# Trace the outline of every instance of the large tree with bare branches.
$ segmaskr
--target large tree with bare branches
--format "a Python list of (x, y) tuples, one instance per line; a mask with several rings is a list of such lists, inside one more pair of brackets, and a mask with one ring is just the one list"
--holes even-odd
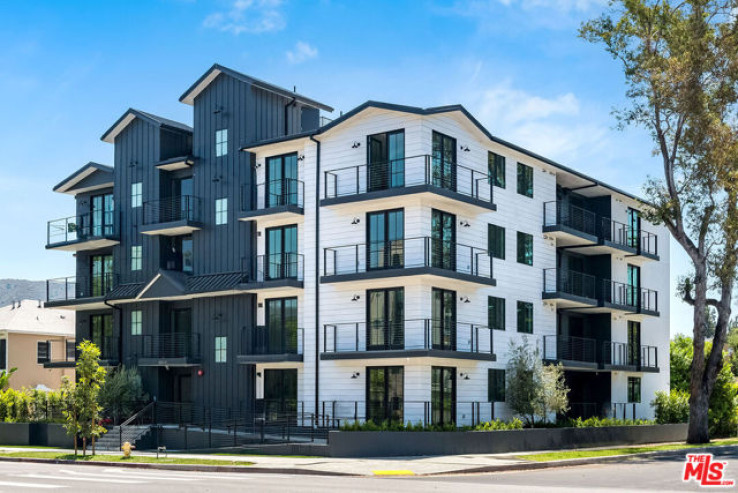
[[(650, 205), (649, 220), (664, 224), (691, 260), (692, 272), (680, 281), (680, 297), (693, 308), (693, 339), (694, 353), (691, 370), (688, 443), (708, 442), (708, 403), (723, 362), (723, 349), (729, 324), (738, 257), (738, 115), (736, 111), (738, 79), (738, 0), (612, 0), (606, 13), (582, 25), (580, 35), (590, 42), (602, 43), (610, 54), (622, 64), (627, 85), (628, 106), (615, 112), (621, 125), (638, 125), (648, 129), (655, 143), (655, 153), (663, 163), (663, 175), (649, 178), (645, 188)], [(705, 353), (706, 307), (712, 307), (717, 315), (712, 349)]]

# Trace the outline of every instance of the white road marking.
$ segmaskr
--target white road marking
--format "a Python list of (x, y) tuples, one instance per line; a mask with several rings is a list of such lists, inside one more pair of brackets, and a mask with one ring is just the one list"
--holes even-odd
[(57, 485), (41, 483), (24, 483), (20, 482), (0, 481), (0, 486), (8, 486), (20, 488), (31, 488), (52, 489), (65, 488), (68, 486), (61, 485)]
[(21, 475), (11, 475), (17, 477), (40, 479), (50, 479), (68, 481), (86, 481), (107, 483), (130, 484), (141, 484), (145, 481), (137, 480), (114, 479), (102, 476), (96, 477), (91, 477), (77, 476), (73, 477), (65, 476), (56, 476), (41, 474), (25, 474)]
[[(243, 473), (224, 473), (219, 475), (203, 474), (196, 471), (192, 471), (184, 470), (180, 471), (166, 470), (157, 470), (169, 474), (180, 474), (190, 476), (195, 476), (194, 479), (222, 479), (226, 475), (235, 475), (235, 477), (241, 478), (246, 475)], [(107, 473), (125, 474), (126, 478), (128, 475), (124, 469), (111, 467), (103, 470)], [(269, 476), (274, 477), (294, 477), (294, 475), (290, 476), (286, 475), (278, 475), (274, 474)], [(137, 470), (137, 474), (144, 474), (143, 470)], [(158, 471), (154, 469), (148, 469), (148, 471)]]
[[(164, 476), (159, 475), (155, 472), (152, 474), (142, 474), (138, 470), (136, 474), (130, 474), (128, 471), (119, 469), (107, 469), (106, 472), (119, 475), (124, 479), (140, 479), (161, 480), (184, 481), (196, 481), (204, 478), (201, 477), (186, 477)], [(59, 472), (72, 475), (75, 477), (100, 477), (99, 473), (92, 473), (61, 469)]]

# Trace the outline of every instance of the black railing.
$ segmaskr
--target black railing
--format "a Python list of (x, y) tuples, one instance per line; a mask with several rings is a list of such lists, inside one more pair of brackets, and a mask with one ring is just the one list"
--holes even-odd
[(241, 354), (246, 355), (267, 355), (290, 354), (303, 354), (304, 346), (304, 329), (295, 327), (288, 327), (283, 325), (278, 327), (260, 326), (243, 329), (241, 343)]
[(558, 336), (550, 335), (548, 336), (543, 336), (543, 359), (548, 360), (558, 360), (591, 363), (597, 363), (597, 341), (594, 339), (570, 336)]
[(596, 235), (596, 214), (583, 208), (559, 201), (551, 201), (543, 204), (544, 220), (544, 226), (550, 227), (555, 226), (562, 226), (591, 235)]
[(494, 402), (465, 401), (417, 401), (394, 398), (385, 402), (370, 402), (368, 406), (366, 401), (336, 400), (321, 401), (319, 413), (331, 427), (339, 427), (344, 424), (363, 423), (369, 420), (374, 421), (380, 424), (384, 421), (393, 421), (404, 424), (409, 422), (415, 425), (420, 424), (424, 426), (441, 425), (454, 425), (459, 428), (467, 426), (475, 426), (483, 422), (495, 420), (495, 409)]
[(117, 362), (119, 359), (119, 338), (112, 336), (106, 336), (101, 339), (91, 339), (98, 347), (100, 351), (100, 361)]
[(416, 319), (397, 322), (365, 322), (325, 324), (323, 328), (323, 351), (329, 353), (364, 352), (392, 350), (427, 350), (434, 349), (473, 353), (493, 354), (493, 331), (485, 326), (467, 323), (427, 319)]
[(81, 242), (94, 239), (107, 238), (115, 238), (118, 234), (118, 224), (116, 211), (98, 211), (100, 212), (89, 213), (48, 221), (47, 226), (47, 244), (48, 246), (77, 242)]
[(254, 257), (242, 259), (242, 270), (245, 275), (246, 282), (262, 282), (291, 279), (292, 280), (302, 281), (304, 274), (304, 255), (295, 253), (276, 253), (278, 254), (261, 255)]
[(376, 191), (425, 185), (446, 190), (489, 203), (493, 203), (493, 186), (488, 171), (477, 171), (459, 164), (445, 161), (430, 155), (419, 155), (382, 162), (347, 167), (324, 172), (324, 198), (328, 199), (363, 194)]
[(241, 186), (241, 207), (243, 211), (252, 210), (261, 210), (284, 206), (294, 206), (300, 208), (304, 208), (304, 182), (296, 179), (284, 178), (285, 179), (274, 180), (256, 185), (255, 190), (255, 194), (252, 194), (253, 186)]
[(566, 417), (574, 419), (578, 418), (587, 419), (594, 417), (603, 417), (605, 412), (605, 408), (607, 404), (587, 402), (586, 403), (578, 402), (569, 402), (569, 411), (565, 415)]
[(604, 407), (604, 411), (605, 417), (624, 420), (629, 419), (633, 420), (637, 419), (637, 403), (607, 403)]
[(648, 289), (607, 279), (603, 279), (603, 301), (612, 305), (627, 307), (636, 311), (647, 311), (658, 312), (658, 292)]
[(106, 275), (89, 277), (75, 276), (63, 278), (50, 279), (46, 281), (46, 297), (49, 302), (74, 300), (79, 299), (103, 297), (111, 291), (115, 285), (115, 277), (112, 272)]
[(135, 342), (135, 347), (137, 351), (138, 357), (143, 358), (165, 359), (170, 358), (189, 358), (196, 359), (201, 357), (201, 343), (200, 334), (193, 334), (187, 333), (173, 332), (166, 334), (133, 336), (137, 339)]
[(654, 346), (642, 345), (637, 345), (625, 343), (607, 341), (603, 343), (603, 350), (602, 355), (604, 364), (618, 366), (633, 366), (641, 368), (658, 368), (658, 348)]
[(144, 224), (149, 225), (180, 221), (191, 221), (196, 222), (200, 220), (201, 208), (200, 198), (188, 195), (182, 195), (151, 201), (144, 202), (143, 209)]
[(324, 250), (324, 276), (352, 274), (389, 269), (404, 269), (426, 267), (433, 267), (490, 279), (493, 278), (493, 266), (492, 259), (487, 250), (428, 237), (418, 237), (326, 248)]
[(596, 280), (595, 276), (579, 272), (566, 269), (543, 269), (544, 293), (563, 293), (585, 298), (596, 299)]

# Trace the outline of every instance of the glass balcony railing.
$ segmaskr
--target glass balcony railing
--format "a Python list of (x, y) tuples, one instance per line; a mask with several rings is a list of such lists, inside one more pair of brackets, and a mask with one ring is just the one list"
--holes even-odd
[(47, 247), (53, 247), (59, 245), (82, 242), (101, 239), (118, 239), (118, 226), (117, 215), (115, 211), (98, 211), (100, 212), (90, 213), (53, 220), (47, 223)]

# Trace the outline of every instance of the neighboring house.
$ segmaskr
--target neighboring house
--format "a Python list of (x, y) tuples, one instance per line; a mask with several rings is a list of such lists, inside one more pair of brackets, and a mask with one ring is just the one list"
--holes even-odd
[(471, 423), (512, 414), (503, 401), (508, 342), (526, 337), (542, 351), (543, 360), (565, 365), (573, 414), (651, 417), (650, 398), (669, 386), (669, 244), (667, 230), (642, 221), (636, 197), (494, 136), (460, 105), (424, 109), (369, 101), (330, 122), (318, 114), (330, 106), (215, 64), (179, 98), (194, 108), (194, 128), (137, 110), (127, 110), (101, 138), (114, 145), (115, 167), (90, 162), (54, 188), (76, 198), (76, 215), (49, 223), (47, 248), (77, 252), (76, 277), (48, 281), (49, 305), (77, 310), (77, 339), (89, 338), (101, 346), (104, 363), (138, 366), (148, 393), (160, 401), (189, 402), (202, 407), (266, 412), (270, 417), (303, 412), (329, 418)]
[(62, 375), (74, 380), (75, 314), (71, 311), (44, 307), (42, 302), (37, 300), (22, 300), (0, 308), (0, 369), (17, 368), (17, 372), (13, 374), (9, 381), (12, 388), (45, 388), (56, 389), (60, 387)]

